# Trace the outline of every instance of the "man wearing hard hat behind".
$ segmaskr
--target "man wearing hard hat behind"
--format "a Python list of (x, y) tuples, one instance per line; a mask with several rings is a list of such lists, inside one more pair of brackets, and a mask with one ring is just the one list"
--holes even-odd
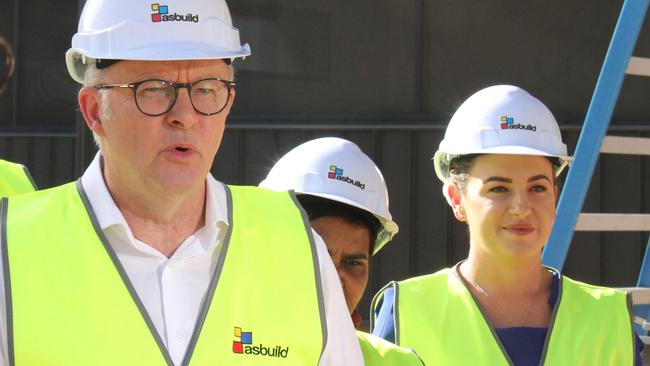
[[(383, 176), (374, 162), (353, 143), (340, 138), (327, 137), (309, 141), (300, 145), (287, 153), (276, 163), (260, 186), (278, 191), (294, 190), (308, 215), (313, 228), (325, 241), (340, 278), (349, 310), (357, 327), (361, 320), (356, 308), (365, 290), (368, 280), (370, 256), (377, 253), (397, 233), (398, 228), (389, 211), (388, 192)], [(399, 347), (382, 339), (363, 332), (356, 331), (366, 366), (382, 365), (409, 366), (424, 365), (418, 356), (411, 350)]]
[(101, 150), (79, 181), (32, 194), (3, 199), (0, 207), (3, 277), (1, 332), (4, 364), (13, 365), (351, 365), (364, 364), (335, 271), (321, 238), (313, 234), (292, 194), (221, 184), (209, 174), (235, 94), (231, 60), (250, 55), (249, 45), (241, 45), (224, 0), (170, 0), (163, 4), (122, 0), (87, 0), (66, 58), (71, 77), (83, 84), (78, 97), (80, 109)]
[(36, 185), (33, 180), (26, 167), (21, 164), (15, 163), (0, 159), (0, 197), (8, 196), (31, 192), (36, 190)]
[[(25, 166), (0, 159), (0, 197), (25, 193), (36, 190), (36, 186), (27, 169)], [(13, 56), (13, 52), (8, 42), (0, 35), (0, 47), (6, 55), (7, 60), (4, 72), (0, 78), (0, 96), (4, 92), (7, 82), (13, 73), (14, 67)]]

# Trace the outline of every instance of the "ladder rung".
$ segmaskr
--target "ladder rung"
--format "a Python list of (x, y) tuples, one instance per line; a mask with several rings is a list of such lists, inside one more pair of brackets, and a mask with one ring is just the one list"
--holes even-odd
[(635, 305), (644, 304), (650, 304), (650, 288), (642, 287), (628, 287), (626, 288), (615, 288), (618, 290), (630, 292), (632, 299), (632, 303)]
[(646, 76), (650, 76), (650, 58), (635, 57), (630, 57), (627, 69), (625, 74), (633, 75)]
[(650, 214), (633, 214), (599, 213), (583, 213), (579, 215), (576, 225), (575, 231), (650, 231)]
[(600, 151), (603, 153), (618, 154), (641, 155), (650, 155), (650, 138), (633, 137), (611, 136), (605, 136)]

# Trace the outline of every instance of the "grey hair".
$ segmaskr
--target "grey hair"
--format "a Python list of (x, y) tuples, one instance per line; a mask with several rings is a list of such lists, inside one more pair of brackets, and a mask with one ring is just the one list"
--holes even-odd
[[(103, 83), (103, 76), (104, 72), (96, 67), (95, 63), (88, 64), (84, 73), (84, 87), (91, 87)], [(109, 108), (109, 102), (106, 91), (108, 91), (104, 89), (98, 91), (100, 95), (102, 103), (100, 105), (100, 119), (105, 120), (110, 119), (111, 113), (111, 108)], [(102, 146), (102, 138), (92, 131), (94, 141), (97, 147), (101, 150)]]

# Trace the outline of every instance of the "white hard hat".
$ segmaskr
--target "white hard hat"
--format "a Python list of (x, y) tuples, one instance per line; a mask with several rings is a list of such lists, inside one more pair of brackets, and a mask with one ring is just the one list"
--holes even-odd
[(398, 231), (398, 226), (392, 219), (389, 209), (389, 203), (387, 187), (381, 172), (371, 159), (361, 151), (357, 145), (347, 140), (333, 137), (327, 137), (309, 141), (298, 146), (283, 156), (273, 167), (259, 186), (278, 191), (293, 190), (298, 194), (305, 194), (323, 198), (353, 206), (368, 212), (377, 218), (381, 226), (376, 239), (373, 254), (378, 252)]
[(224, 0), (168, 0), (164, 3), (157, 3), (126, 0), (87, 0), (80, 17), (78, 31), (72, 38), (72, 45), (66, 54), (66, 61), (69, 73), (76, 82), (83, 83), (86, 66), (97, 59), (162, 61), (167, 60), (221, 59), (233, 59), (250, 55), (249, 44), (240, 45), (239, 30), (233, 27), (229, 10)]
[(480, 90), (467, 99), (458, 109), (450, 121), (445, 134), (434, 157), (434, 165), (437, 177), (444, 182), (449, 178), (449, 163), (453, 158), (468, 154), (512, 154), (557, 157), (561, 164), (555, 168), (555, 174), (559, 175), (563, 168), (572, 160), (567, 154), (567, 147), (562, 141), (559, 127), (554, 117), (547, 107), (537, 99), (519, 87), (507, 85), (497, 85)]

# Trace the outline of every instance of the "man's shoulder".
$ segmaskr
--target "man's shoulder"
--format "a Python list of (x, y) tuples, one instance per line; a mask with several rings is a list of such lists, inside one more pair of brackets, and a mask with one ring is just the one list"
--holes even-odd
[(33, 207), (44, 207), (44, 205), (52, 204), (58, 202), (69, 202), (70, 197), (78, 198), (79, 194), (76, 186), (76, 182), (71, 182), (62, 185), (14, 196), (8, 197), (7, 198), (8, 203), (6, 205), (12, 210), (18, 208), (23, 207), (29, 210)]
[(267, 202), (273, 206), (273, 202), (288, 202), (292, 207), (298, 203), (294, 193), (290, 191), (275, 191), (254, 186), (234, 185), (226, 185), (226, 190), (229, 191), (233, 199), (250, 200), (257, 202)]
[(236, 185), (224, 184), (225, 187), (232, 192), (239, 192), (259, 194), (265, 194), (279, 196), (285, 196), (290, 193), (287, 191), (276, 191), (265, 188), (257, 187), (259, 186), (241, 185)]

